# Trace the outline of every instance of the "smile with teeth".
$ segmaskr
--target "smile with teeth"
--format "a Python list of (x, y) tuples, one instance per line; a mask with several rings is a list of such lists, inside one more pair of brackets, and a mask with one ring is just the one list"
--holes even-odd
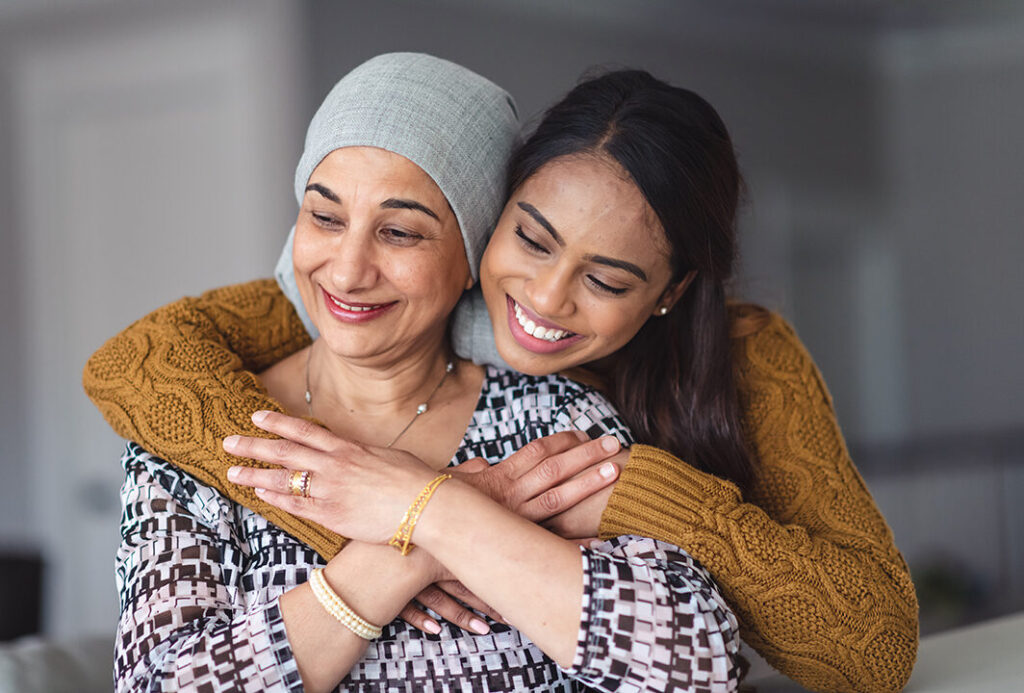
[(330, 300), (339, 307), (350, 312), (366, 312), (383, 307), (386, 304), (357, 306), (344, 303), (329, 295)]
[(515, 316), (519, 324), (525, 332), (535, 338), (550, 342), (556, 342), (567, 337), (574, 336), (575, 333), (559, 329), (548, 328), (538, 325), (525, 314), (517, 303), (514, 302)]

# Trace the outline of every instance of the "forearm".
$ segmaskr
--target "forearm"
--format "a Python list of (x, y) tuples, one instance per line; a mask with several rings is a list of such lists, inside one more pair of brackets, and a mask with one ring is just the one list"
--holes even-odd
[[(352, 542), (326, 566), (325, 575), (328, 583), (353, 611), (371, 624), (383, 626), (391, 622), (411, 599), (431, 581), (416, 567), (389, 547)], [(282, 595), (280, 603), (289, 643), (300, 673), (305, 691), (332, 691), (362, 656), (368, 643), (330, 615), (319, 602), (308, 581)]]
[(429, 552), (470, 590), (490, 605), (563, 668), (572, 665), (580, 627), (583, 575), (579, 548), (576, 544), (560, 538), (507, 510), (472, 488), (453, 479), (440, 486), (416, 526), (414, 541), (421, 549)]
[(620, 537), (593, 550), (580, 547), (518, 518), (464, 485), (442, 485), (422, 516), (415, 534), (420, 546), (456, 575), (467, 587), (490, 604), (573, 677), (599, 690), (614, 691), (627, 681), (643, 691), (700, 686), (712, 691), (733, 691), (739, 676), (734, 659), (740, 645), (736, 620), (706, 573), (676, 547), (640, 537)]
[[(821, 467), (804, 471), (799, 497), (810, 500), (783, 525), (757, 505), (743, 502), (736, 487), (699, 471), (665, 452), (644, 446), (635, 446), (602, 518), (600, 537), (636, 533), (664, 540), (686, 549), (710, 571), (742, 621), (745, 640), (779, 670), (814, 690), (873, 691), (900, 690), (909, 676), (917, 646), (917, 605), (909, 573), (866, 492), (857, 495), (846, 489), (861, 487), (858, 479), (830, 480)], [(842, 507), (856, 500), (867, 507), (856, 512)]]

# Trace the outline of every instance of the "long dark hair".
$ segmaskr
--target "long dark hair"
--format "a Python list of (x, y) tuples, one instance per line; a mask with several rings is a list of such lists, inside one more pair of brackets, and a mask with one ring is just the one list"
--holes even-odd
[(560, 157), (583, 154), (609, 156), (628, 173), (660, 220), (671, 249), (672, 287), (694, 269), (697, 275), (670, 313), (649, 319), (633, 339), (616, 354), (608, 393), (640, 441), (666, 449), (698, 468), (725, 478), (746, 489), (753, 479), (755, 464), (743, 435), (741, 407), (733, 365), (726, 291), (737, 253), (735, 223), (742, 182), (730, 136), (716, 111), (696, 93), (666, 84), (641, 70), (614, 71), (580, 83), (549, 111), (510, 161), (509, 185), (512, 192), (547, 163)]

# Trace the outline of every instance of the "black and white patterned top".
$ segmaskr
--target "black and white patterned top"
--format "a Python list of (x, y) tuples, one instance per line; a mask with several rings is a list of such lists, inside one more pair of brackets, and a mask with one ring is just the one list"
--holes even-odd
[[(116, 572), (121, 608), (115, 655), (115, 679), (118, 691), (302, 691), (302, 685), (279, 608), (279, 595), (307, 580), (312, 570), (325, 564), (315, 552), (261, 517), (130, 442), (122, 459), (127, 475), (122, 491), (122, 540), (117, 557)], [(582, 615), (574, 666), (564, 671), (514, 628), (492, 621), (489, 635), (475, 635), (443, 622), (441, 635), (427, 635), (399, 620), (388, 624), (343, 681), (338, 690), (379, 691), (495, 691), (654, 690), (735, 691), (737, 684), (738, 625), (735, 618), (705, 571), (681, 549), (658, 541), (627, 535), (581, 551), (584, 573)], [(533, 377), (489, 367), (475, 413), (452, 465), (479, 456), (497, 463), (534, 438), (577, 427), (595, 437), (608, 432), (631, 444), (630, 434), (609, 404), (597, 392), (556, 376)]]

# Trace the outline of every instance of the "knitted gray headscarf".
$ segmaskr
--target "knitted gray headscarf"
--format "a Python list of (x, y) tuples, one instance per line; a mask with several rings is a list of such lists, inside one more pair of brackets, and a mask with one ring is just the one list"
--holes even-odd
[[(494, 83), (457, 64), (425, 54), (393, 53), (374, 57), (348, 73), (332, 89), (312, 119), (307, 132), (304, 151), (295, 172), (295, 195), (301, 205), (309, 178), (315, 168), (331, 151), (348, 146), (374, 146), (399, 154), (416, 164), (438, 184), (457, 218), (473, 278), (477, 279), (480, 259), (506, 197), (506, 165), (518, 131), (516, 106), (511, 96)], [(274, 273), (284, 293), (289, 297), (312, 336), (318, 336), (299, 297), (292, 266), (293, 227)]]

